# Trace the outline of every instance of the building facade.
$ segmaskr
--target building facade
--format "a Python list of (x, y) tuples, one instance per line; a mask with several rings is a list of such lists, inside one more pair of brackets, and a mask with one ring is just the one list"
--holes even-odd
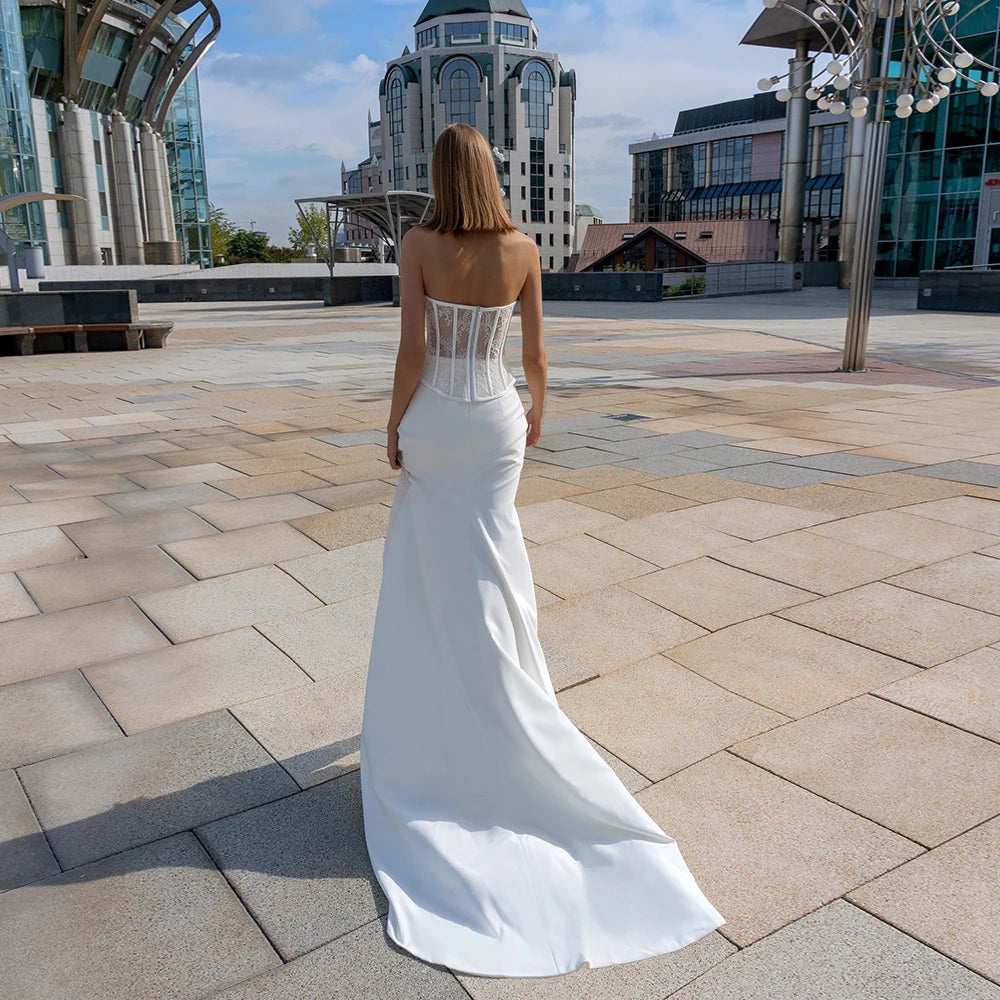
[[(713, 226), (703, 226), (713, 244), (707, 256), (714, 261), (773, 260), (777, 258), (786, 108), (769, 93), (748, 98), (679, 112), (673, 135), (630, 144), (633, 172), (630, 222), (706, 223), (724, 220), (749, 224), (727, 226), (715, 232)], [(828, 112), (816, 112), (810, 119), (803, 256), (806, 261), (838, 259), (847, 124)], [(678, 227), (690, 233), (695, 226)]]
[(22, 244), (42, 247), (49, 265), (212, 263), (207, 183), (196, 64), (218, 35), (222, 22), (213, 0), (98, 0), (77, 6), (70, 22), (64, 0), (0, 0), (0, 60), (3, 64), (3, 126), (0, 130), (0, 193), (41, 192), (79, 195), (84, 201), (34, 203), (6, 213), (1, 220), (7, 234)]
[(513, 222), (536, 241), (543, 270), (558, 271), (567, 266), (574, 251), (575, 207), (574, 135), (576, 86), (574, 72), (563, 68), (557, 54), (539, 49), (537, 27), (521, 0), (429, 0), (415, 24), (415, 48), (389, 62), (379, 90), (380, 121), (369, 124), (369, 158), (354, 169), (342, 171), (343, 193), (400, 190), (431, 192), (431, 153), (438, 134), (449, 123), (462, 122), (476, 127), (504, 157), (498, 167)]

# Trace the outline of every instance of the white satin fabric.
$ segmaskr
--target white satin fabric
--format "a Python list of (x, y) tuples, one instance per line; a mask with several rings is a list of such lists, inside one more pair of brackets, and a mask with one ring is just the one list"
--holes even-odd
[[(365, 836), (374, 872), (389, 901), (388, 936), (415, 956), (457, 971), (492, 976), (548, 976), (640, 959), (677, 950), (726, 922), (700, 890), (672, 839), (655, 824), (558, 705), (538, 637), (536, 604), (528, 557), (514, 503), (525, 451), (526, 416), (512, 377), (501, 394), (475, 401), (447, 395), (424, 380), (419, 383), (398, 430), (403, 467), (392, 503), (368, 674), (361, 739), (361, 774)], [(500, 357), (510, 315), (501, 321)], [(436, 362), (428, 355), (425, 375)]]

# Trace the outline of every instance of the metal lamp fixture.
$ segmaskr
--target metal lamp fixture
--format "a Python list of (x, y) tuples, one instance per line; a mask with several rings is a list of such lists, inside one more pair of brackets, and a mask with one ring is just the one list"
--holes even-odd
[[(800, 97), (837, 116), (846, 112), (855, 119), (865, 119), (857, 222), (851, 265), (848, 317), (841, 371), (864, 371), (876, 250), (890, 123), (886, 121), (890, 90), (894, 95), (894, 116), (899, 119), (930, 112), (957, 87), (990, 98), (1000, 92), (1000, 69), (966, 50), (959, 38), (963, 24), (984, 7), (995, 8), (997, 0), (961, 3), (956, 0), (829, 0), (804, 6), (794, 0), (762, 0), (765, 9), (779, 8), (801, 19), (804, 39), (797, 62), (788, 73), (759, 80), (758, 89), (767, 92), (784, 83), (774, 96), (784, 103)], [(903, 48), (893, 54), (894, 38)], [(807, 48), (817, 53), (809, 60)]]

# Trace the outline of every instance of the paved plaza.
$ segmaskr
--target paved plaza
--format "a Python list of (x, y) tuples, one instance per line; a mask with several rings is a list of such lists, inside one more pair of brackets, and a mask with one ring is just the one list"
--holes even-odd
[[(0, 884), (0, 994), (2, 1000), (666, 1000), (1000, 1000), (1000, 354), (996, 317), (913, 312), (913, 293), (877, 292), (868, 373), (838, 374), (845, 293), (812, 288), (797, 294), (650, 304), (551, 304), (545, 311), (551, 382), (543, 437), (527, 458), (517, 504), (537, 587), (541, 636), (561, 706), (678, 846), (726, 925), (682, 951), (626, 965), (537, 980), (480, 978), (422, 963), (386, 939), (386, 904), (364, 849), (358, 765), (365, 673), (394, 482), (383, 445), (400, 314), (386, 305), (326, 309), (314, 303), (144, 305), (143, 316), (178, 323), (164, 351), (0, 358)], [(521, 383), (516, 321), (507, 360)]]

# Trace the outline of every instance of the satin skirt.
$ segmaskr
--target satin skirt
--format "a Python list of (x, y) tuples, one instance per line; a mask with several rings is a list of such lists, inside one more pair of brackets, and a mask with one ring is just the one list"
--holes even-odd
[(524, 457), (527, 420), (515, 386), (492, 400), (469, 402), (440, 395), (420, 382), (398, 428), (403, 467), (391, 507), (367, 681), (361, 739), (361, 776), (365, 837), (374, 872), (389, 901), (388, 934), (398, 945), (421, 959), (462, 972), (492, 976), (548, 976), (631, 961), (680, 949), (726, 922), (698, 888), (674, 840), (656, 825), (558, 705), (537, 632), (537, 610), (529, 561), (514, 503)]

